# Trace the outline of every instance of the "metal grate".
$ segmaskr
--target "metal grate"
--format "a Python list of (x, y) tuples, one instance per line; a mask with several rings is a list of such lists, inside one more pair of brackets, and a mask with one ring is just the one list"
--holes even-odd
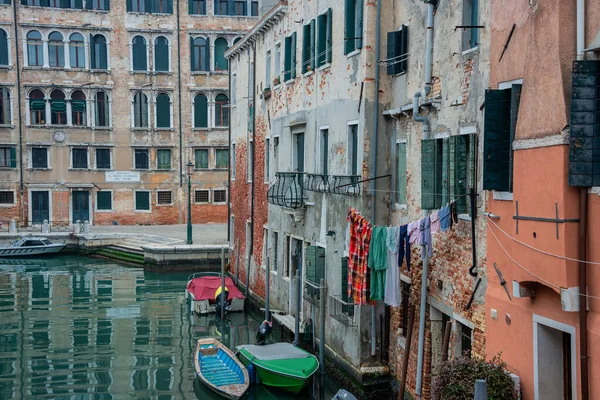
[(269, 204), (277, 205), (283, 207), (295, 209), (303, 207), (305, 199), (304, 196), (304, 180), (303, 173), (298, 173), (294, 172), (290, 173), (278, 172), (276, 175), (276, 182), (269, 188), (267, 196)]
[(168, 205), (172, 204), (172, 192), (170, 191), (158, 191), (157, 194), (157, 204), (160, 205)]
[(205, 203), (209, 202), (209, 190), (196, 190), (195, 193), (194, 199), (195, 203)]
[(460, 332), (459, 330), (461, 345), (461, 354), (467, 357), (471, 357), (472, 341), (471, 337), (472, 335), (472, 329), (465, 325), (460, 324)]
[(0, 191), (0, 204), (14, 204), (14, 192), (12, 191)]
[(226, 195), (226, 191), (224, 190), (214, 190), (213, 193), (213, 202), (216, 203), (225, 203), (227, 200)]

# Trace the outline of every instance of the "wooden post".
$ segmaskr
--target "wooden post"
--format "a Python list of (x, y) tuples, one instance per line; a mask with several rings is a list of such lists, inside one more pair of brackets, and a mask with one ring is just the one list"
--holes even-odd
[[(221, 255), (221, 295), (224, 295), (226, 289), (225, 284), (225, 246), (222, 246)], [(221, 317), (222, 321), (224, 319), (225, 311), (225, 304), (222, 304), (221, 311)]]
[(451, 333), (452, 323), (453, 322), (450, 321), (446, 322), (446, 324), (444, 334), (442, 349), (442, 362), (444, 362), (448, 360), (448, 354), (449, 344)]
[(400, 385), (400, 400), (404, 399), (404, 394), (406, 383), (406, 378), (408, 367), (412, 337), (414, 321), (415, 308), (414, 305), (410, 305), (408, 312), (408, 316), (407, 331), (404, 353), (402, 369)]

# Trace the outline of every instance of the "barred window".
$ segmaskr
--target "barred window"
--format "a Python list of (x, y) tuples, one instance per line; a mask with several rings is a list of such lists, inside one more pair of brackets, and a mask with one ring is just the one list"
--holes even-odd
[(460, 354), (467, 357), (471, 357), (472, 343), (472, 329), (465, 325), (459, 323), (460, 347)]
[(157, 194), (157, 204), (160, 205), (168, 205), (172, 204), (172, 192), (170, 191), (158, 191)]
[(0, 204), (14, 204), (14, 192), (12, 191), (0, 191)]
[(209, 201), (209, 190), (196, 190), (195, 193), (195, 203), (208, 203)]
[(214, 190), (213, 193), (213, 203), (222, 203), (226, 202), (226, 191), (224, 190)]

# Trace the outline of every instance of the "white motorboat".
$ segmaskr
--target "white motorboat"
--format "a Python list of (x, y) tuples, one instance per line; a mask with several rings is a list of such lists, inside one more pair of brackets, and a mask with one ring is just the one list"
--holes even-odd
[(27, 236), (5, 246), (0, 246), (0, 257), (30, 256), (51, 254), (60, 252), (66, 245), (65, 243), (53, 243), (45, 237)]

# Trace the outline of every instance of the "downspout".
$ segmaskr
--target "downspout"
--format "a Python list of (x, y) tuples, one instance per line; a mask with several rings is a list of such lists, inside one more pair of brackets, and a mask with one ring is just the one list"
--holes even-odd
[(577, 0), (577, 8), (576, 12), (577, 18), (577, 60), (584, 60), (585, 38), (585, 0)]
[(24, 200), (23, 202), (24, 188), (23, 163), (23, 144), (22, 121), (22, 105), (20, 75), (19, 43), (17, 9), (17, 1), (13, 1), (13, 18), (14, 32), (15, 54), (16, 64), (17, 86), (16, 90), (17, 94), (18, 123), (19, 135), (19, 169), (20, 179), (21, 217), (22, 222), (24, 219)]
[[(377, 0), (376, 23), (376, 34), (375, 55), (376, 59), (375, 66), (375, 84), (374, 107), (373, 155), (372, 166), (372, 174), (373, 178), (377, 177), (377, 151), (379, 119), (379, 96), (380, 74), (380, 57), (381, 5), (382, 0)], [(371, 356), (376, 356), (376, 308), (374, 304), (371, 308)], [(376, 179), (373, 179), (371, 184), (372, 188), (372, 214), (371, 219), (374, 225), (375, 224), (376, 216)]]
[[(180, 2), (181, 1), (177, 0), (177, 12), (176, 16), (177, 32), (177, 52), (178, 60), (177, 64), (178, 74), (178, 100), (179, 104), (178, 111), (179, 145), (179, 179), (180, 189), (183, 185), (183, 155), (182, 120), (182, 107), (181, 84), (181, 63), (179, 62), (181, 59), (180, 27)], [(180, 213), (181, 216), (181, 210)]]
[(250, 248), (248, 252), (248, 259), (246, 275), (246, 299), (249, 295), (249, 280), (251, 265), (251, 260), (253, 255), (254, 227), (254, 212), (255, 182), (255, 161), (256, 139), (256, 117), (257, 113), (256, 106), (256, 42), (253, 42), (253, 57), (252, 61), (253, 65), (252, 71), (253, 77), (252, 95), (253, 117), (252, 125), (253, 129), (252, 134), (253, 142), (251, 158), (252, 156), (251, 191), (251, 214), (250, 219), (251, 223), (250, 238)]
[[(423, 134), (422, 140), (429, 140), (430, 132), (430, 125), (428, 119), (419, 115), (419, 98), (426, 96), (431, 92), (432, 65), (433, 29), (433, 18), (434, 6), (430, 1), (427, 5), (427, 21), (426, 44), (425, 79), (425, 84), (422, 92), (415, 93), (413, 100), (413, 119), (418, 122), (422, 122)], [(427, 251), (423, 249), (422, 254), (424, 254), (423, 261), (421, 292), (421, 298), (419, 320), (419, 331), (418, 356), (416, 390), (417, 397), (421, 398), (423, 367), (425, 332), (426, 302), (427, 294), (427, 284), (429, 259)], [(427, 218), (429, 211), (423, 211), (423, 216)]]
[[(231, 152), (231, 93), (232, 93), (231, 86), (231, 61), (230, 59), (228, 64), (229, 68), (228, 76), (229, 98), (228, 126), (228, 145), (229, 151), (228, 174), (228, 185), (227, 208), (227, 222), (228, 226), (227, 233), (227, 240), (231, 248), (231, 229), (232, 229), (230, 221), (231, 221), (231, 203), (230, 199), (231, 195), (231, 160), (235, 157), (232, 157)], [(230, 271), (231, 269), (231, 252), (230, 254)]]

